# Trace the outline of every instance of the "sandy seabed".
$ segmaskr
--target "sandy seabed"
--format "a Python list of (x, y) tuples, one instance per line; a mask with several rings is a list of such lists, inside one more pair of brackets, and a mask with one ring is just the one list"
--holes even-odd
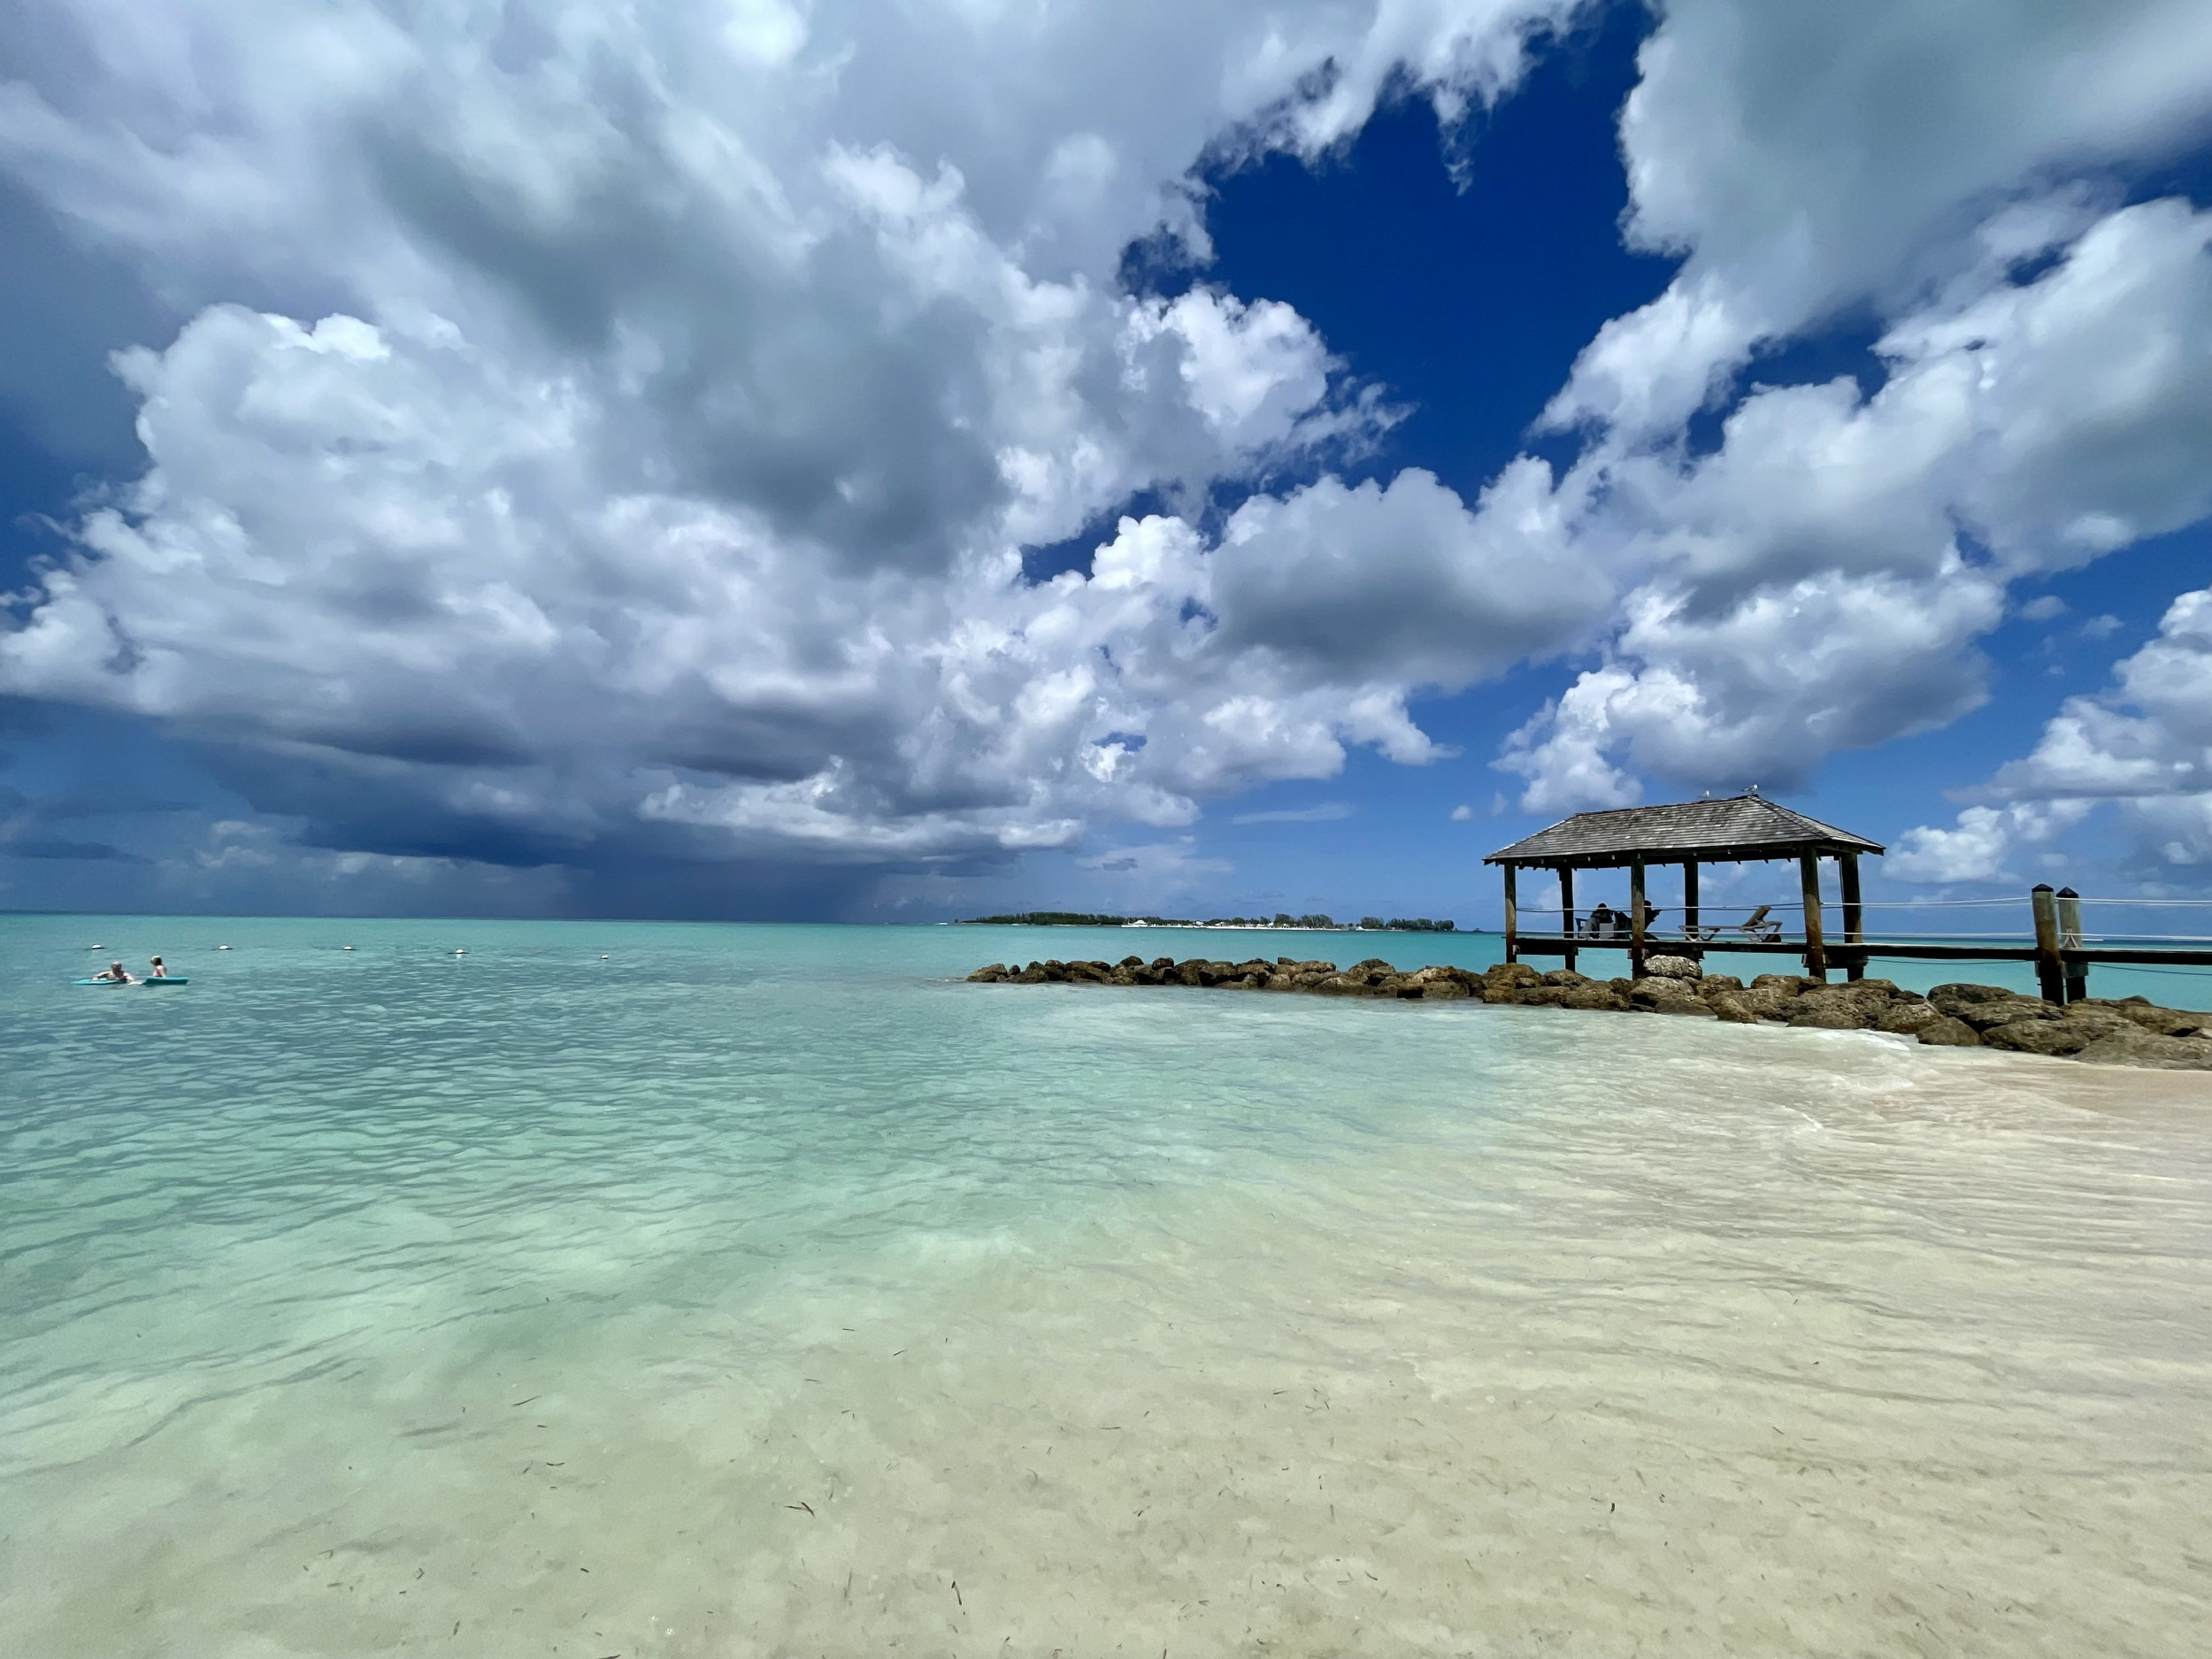
[[(23, 1655), (695, 1655), (810, 1654), (2193, 1655), (2211, 1626), (2212, 1084), (1977, 1053), (1932, 1054), (1889, 1039), (1627, 1021), (1597, 1078), (1563, 1036), (1589, 1025), (1549, 1010), (1130, 1004), (1046, 987), (1045, 1033), (1078, 1048), (1103, 1019), (1141, 1047), (1148, 1018), (1175, 1038), (1225, 1019), (1280, 1046), (1318, 1019), (1352, 1093), (1404, 1096), (1311, 1117), (1294, 1148), (1226, 1132), (1151, 1148), (1188, 1178), (1041, 1188), (987, 1225), (815, 1230), (803, 1249), (749, 1234), (741, 1272), (721, 1250), (711, 1185), (676, 1163), (611, 1218), (549, 1189), (503, 1248), (532, 1271), (472, 1279), (454, 1265), (467, 1218), (403, 1196), (223, 1233), (221, 1258), (140, 1263), (142, 1293), (82, 1301), (4, 1399), (0, 1622)], [(1514, 1111), (1455, 1111), (1456, 1090), (1527, 1090)], [(1494, 1056), (1471, 1083), (1448, 1075), (1473, 1031)], [(603, 1228), (657, 1240), (607, 1266)], [(239, 1318), (211, 1316), (204, 1285), (219, 1270)]]

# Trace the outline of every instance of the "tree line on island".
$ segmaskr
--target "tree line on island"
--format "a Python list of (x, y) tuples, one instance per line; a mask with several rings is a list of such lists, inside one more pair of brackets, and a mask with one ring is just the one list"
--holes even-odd
[(1131, 917), (1110, 914), (1041, 910), (964, 919), (962, 925), (1039, 926), (1110, 927), (1137, 926), (1185, 927), (1271, 928), (1319, 930), (1390, 931), (1413, 933), (1455, 933), (1455, 923), (1450, 919), (1362, 918), (1357, 923), (1340, 922), (1325, 913), (1277, 913), (1271, 918), (1171, 918), (1151, 915)]

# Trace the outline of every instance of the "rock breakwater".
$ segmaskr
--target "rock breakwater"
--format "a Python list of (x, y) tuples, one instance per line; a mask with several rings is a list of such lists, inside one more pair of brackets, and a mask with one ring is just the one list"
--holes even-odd
[(1422, 1001), (1474, 1001), (1490, 1004), (1676, 1016), (1832, 1030), (1873, 1030), (1909, 1036), (1932, 1046), (1981, 1047), (2101, 1064), (2212, 1071), (2212, 1014), (2164, 1009), (2139, 997), (2085, 1000), (2063, 1006), (1993, 987), (1959, 982), (1939, 986), (1924, 996), (1878, 978), (1832, 984), (1793, 974), (1761, 974), (1747, 984), (1732, 976), (1706, 973), (1686, 957), (1650, 956), (1642, 978), (1598, 980), (1565, 969), (1540, 973), (1526, 964), (1502, 964), (1482, 972), (1440, 964), (1406, 972), (1375, 957), (1340, 969), (1333, 962), (1282, 957), (1240, 962), (1129, 956), (1118, 961), (1032, 962), (1020, 968), (995, 963), (967, 976), (972, 983), (1168, 986)]

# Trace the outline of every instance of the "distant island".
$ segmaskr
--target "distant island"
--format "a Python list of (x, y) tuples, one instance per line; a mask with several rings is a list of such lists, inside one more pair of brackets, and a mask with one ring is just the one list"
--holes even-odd
[(1171, 918), (1156, 916), (1126, 917), (1117, 915), (1045, 910), (966, 918), (958, 925), (1036, 926), (1102, 927), (1159, 926), (1252, 929), (1358, 931), (1389, 931), (1410, 933), (1455, 933), (1455, 923), (1449, 919), (1363, 918), (1356, 923), (1339, 922), (1325, 914), (1314, 913), (1296, 916), (1280, 912), (1271, 918)]

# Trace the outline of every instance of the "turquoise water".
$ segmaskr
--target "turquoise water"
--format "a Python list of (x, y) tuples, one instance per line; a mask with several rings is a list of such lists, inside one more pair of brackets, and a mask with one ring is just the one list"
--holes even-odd
[[(956, 976), (990, 958), (1194, 953), (1189, 935), (989, 930), (8, 917), (0, 938), (0, 1630), (34, 1655), (940, 1653), (2192, 1653), (2212, 1578), (2194, 1540), (2212, 1492), (2203, 1414), (2212, 1365), (2212, 1079), (1919, 1048), (1886, 1038), (1509, 1010), (1071, 987), (967, 987)], [(1483, 962), (1494, 939), (1207, 935), (1205, 951)], [(157, 994), (72, 988), (96, 944), (136, 965), (158, 950), (192, 985)]]

